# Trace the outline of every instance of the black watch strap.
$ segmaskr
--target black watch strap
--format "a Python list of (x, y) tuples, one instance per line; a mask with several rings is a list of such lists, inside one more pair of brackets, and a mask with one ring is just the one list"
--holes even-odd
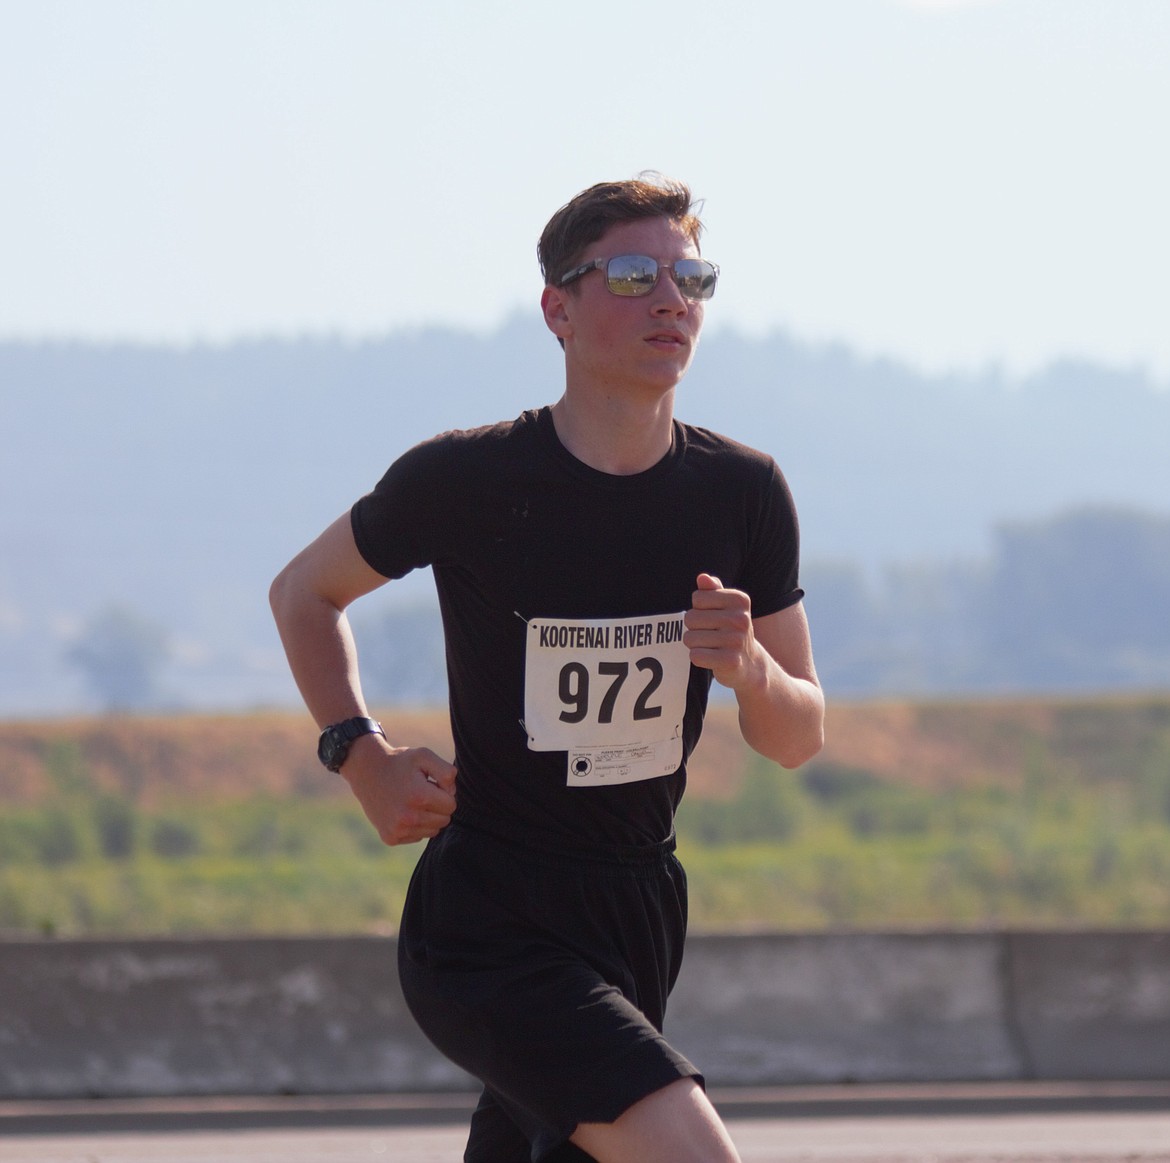
[(366, 734), (378, 734), (385, 737), (385, 733), (379, 722), (367, 717), (354, 717), (324, 728), (320, 736), (318, 746), (318, 758), (327, 769), (333, 772), (338, 772), (347, 757), (350, 745), (357, 738)]

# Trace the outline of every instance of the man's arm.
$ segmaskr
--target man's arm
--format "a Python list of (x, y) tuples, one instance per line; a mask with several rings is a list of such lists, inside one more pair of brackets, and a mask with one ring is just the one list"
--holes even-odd
[(686, 615), (687, 631), (684, 638), (694, 664), (711, 670), (716, 680), (736, 692), (742, 736), (757, 752), (787, 768), (796, 767), (813, 757), (823, 746), (824, 698), (816, 676), (807, 621), (802, 604), (756, 619), (751, 616), (750, 597), (741, 591), (725, 589), (719, 579), (703, 573), (698, 578), (691, 611)]
[[(387, 581), (366, 563), (355, 545), (348, 514), (340, 518), (281, 571), (270, 589), (270, 603), (293, 675), (310, 712), (320, 728), (352, 717), (368, 715), (361, 689), (355, 645), (345, 611), (349, 604)], [(455, 804), (455, 768), (428, 749), (394, 747), (379, 735), (369, 734), (354, 740), (340, 770), (385, 844), (410, 843), (434, 835), (449, 823)]]

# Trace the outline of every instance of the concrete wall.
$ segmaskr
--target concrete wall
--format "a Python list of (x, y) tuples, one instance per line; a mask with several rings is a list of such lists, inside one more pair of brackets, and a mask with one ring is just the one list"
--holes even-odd
[[(672, 999), (667, 1032), (717, 1086), (846, 1081), (1170, 1078), (1170, 933), (1058, 933), (691, 937), (682, 976)], [(0, 1098), (198, 1094), (342, 1093), (468, 1089), (472, 1082), (433, 1051), (414, 1027), (396, 986), (394, 941), (375, 938), (37, 942), (0, 944)]]

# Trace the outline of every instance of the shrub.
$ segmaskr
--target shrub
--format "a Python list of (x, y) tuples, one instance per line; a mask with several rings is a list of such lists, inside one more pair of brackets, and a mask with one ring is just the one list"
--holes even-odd
[(157, 855), (165, 859), (180, 859), (197, 854), (202, 847), (198, 830), (193, 826), (185, 821), (170, 817), (163, 817), (155, 821), (151, 827), (150, 842), (151, 850)]
[(96, 831), (99, 851), (105, 858), (113, 860), (127, 860), (133, 855), (136, 841), (137, 823), (135, 809), (123, 796), (101, 795), (95, 801), (93, 807), (93, 820)]
[(78, 860), (82, 854), (81, 833), (74, 818), (62, 808), (51, 808), (42, 814), (39, 827), (33, 833), (39, 861), (49, 867), (57, 867)]

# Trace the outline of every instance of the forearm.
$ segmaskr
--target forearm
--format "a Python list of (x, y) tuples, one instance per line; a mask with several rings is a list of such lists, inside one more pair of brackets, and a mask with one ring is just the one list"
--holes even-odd
[(286, 573), (275, 579), (270, 594), (270, 603), (291, 672), (309, 712), (321, 727), (355, 716), (366, 716), (367, 710), (361, 689), (356, 648), (346, 613), (324, 598), (301, 586), (295, 577)]
[(691, 610), (686, 614), (687, 631), (683, 638), (691, 652), (691, 663), (710, 669), (718, 682), (736, 692), (741, 732), (746, 742), (757, 752), (785, 767), (797, 767), (815, 755), (823, 745), (824, 698), (815, 673), (806, 617), (801, 602), (758, 619), (752, 617), (750, 599), (744, 592), (725, 588), (714, 575), (699, 574)]
[(791, 676), (765, 652), (761, 651), (762, 657), (750, 679), (735, 689), (738, 706), (740, 730), (746, 742), (758, 753), (786, 768), (795, 768), (819, 753), (824, 741), (824, 694), (815, 680)]

